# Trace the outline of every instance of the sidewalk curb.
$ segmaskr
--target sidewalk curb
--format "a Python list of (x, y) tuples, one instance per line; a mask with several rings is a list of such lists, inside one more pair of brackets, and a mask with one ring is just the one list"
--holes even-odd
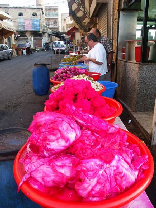
[(135, 117), (133, 114), (133, 112), (123, 101), (118, 98), (115, 99), (117, 100), (121, 103), (123, 107), (127, 112), (131, 118), (131, 119), (140, 131), (145, 139), (145, 143), (151, 146), (151, 136), (146, 130), (139, 122)]

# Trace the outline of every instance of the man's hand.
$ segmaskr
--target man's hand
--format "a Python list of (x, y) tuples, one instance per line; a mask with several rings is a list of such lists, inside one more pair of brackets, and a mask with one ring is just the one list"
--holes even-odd
[(76, 62), (78, 63), (79, 62), (83, 62), (86, 58), (86, 56), (83, 56), (83, 57), (77, 60)]
[(102, 65), (104, 63), (97, 61), (95, 60), (97, 59), (90, 58), (86, 58), (85, 61), (87, 64), (90, 60), (91, 61), (96, 64), (98, 65)]
[(90, 58), (86, 58), (84, 61), (86, 62), (84, 63), (89, 63), (90, 60), (91, 62), (91, 59)]

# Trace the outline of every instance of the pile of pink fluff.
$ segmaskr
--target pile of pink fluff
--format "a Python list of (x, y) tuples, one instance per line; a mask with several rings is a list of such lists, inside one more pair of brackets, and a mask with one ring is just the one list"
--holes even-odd
[(74, 77), (72, 76), (76, 76), (80, 74), (84, 74), (88, 72), (87, 71), (86, 69), (82, 69), (74, 66), (73, 67), (65, 66), (67, 67), (63, 67), (61, 68), (56, 70), (55, 73), (55, 74), (51, 79), (55, 81), (66, 81), (64, 80)]
[(69, 116), (58, 113), (46, 111), (44, 112), (38, 112), (33, 118), (33, 120), (29, 128), (31, 135), (28, 139), (26, 152), (24, 156), (21, 160), (25, 174), (19, 186), (19, 190), (24, 181), (28, 181), (32, 186), (45, 194), (61, 200), (82, 202), (83, 201), (101, 201), (118, 195), (133, 185), (135, 182), (144, 177), (143, 171), (148, 168), (148, 155), (141, 155), (139, 147), (135, 144), (131, 144), (127, 142), (127, 134), (116, 125), (111, 125), (97, 117), (83, 112), (79, 109), (69, 105), (67, 105)]
[(105, 99), (101, 96), (99, 94), (96, 90), (91, 87), (91, 83), (89, 81), (81, 80), (67, 79), (64, 83), (64, 85), (59, 87), (59, 89), (54, 93), (50, 94), (49, 99), (45, 101), (46, 110), (49, 111), (61, 113), (67, 115), (68, 115), (68, 110), (65, 104), (69, 104), (75, 107), (80, 109), (85, 113), (86, 113), (97, 116), (101, 118), (107, 118), (111, 116), (115, 113), (116, 113), (116, 109), (108, 104), (106, 103)]

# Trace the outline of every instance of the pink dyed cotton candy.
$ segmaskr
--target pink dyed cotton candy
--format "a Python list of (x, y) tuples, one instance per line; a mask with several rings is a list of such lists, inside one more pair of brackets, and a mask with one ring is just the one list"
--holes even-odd
[(84, 201), (97, 201), (102, 198), (105, 199), (113, 197), (124, 191), (125, 189), (129, 187), (136, 181), (138, 174), (139, 169), (135, 169), (133, 165), (126, 162), (122, 156), (116, 155), (110, 164), (107, 164), (103, 162), (104, 161), (98, 159), (94, 159), (82, 160), (80, 165), (77, 167), (79, 180), (76, 182), (75, 187), (76, 191), (78, 192), (80, 196), (84, 197)]
[(70, 146), (81, 134), (80, 128), (73, 119), (61, 114), (56, 113), (52, 112), (40, 112), (35, 115), (33, 120), (28, 130), (33, 134), (29, 137), (27, 147), (28, 147), (28, 151), (32, 151), (36, 154), (42, 154), (46, 156), (50, 156), (57, 152), (64, 150)]
[(64, 187), (67, 182), (73, 181), (76, 176), (76, 167), (79, 161), (76, 157), (71, 155), (66, 154), (62, 154), (55, 158), (53, 157), (44, 158), (34, 155), (28, 156), (22, 161), (24, 170), (26, 171), (26, 173), (21, 182), (20, 187), (24, 181), (28, 180), (32, 186), (36, 188), (37, 187), (41, 191), (48, 194), (56, 193), (55, 187), (59, 188)]
[(127, 137), (126, 132), (121, 130), (118, 125), (111, 125), (107, 122), (95, 116), (83, 112), (83, 110), (68, 103), (66, 106), (66, 115), (53, 112), (40, 112), (35, 115), (29, 129), (32, 134), (28, 139), (26, 152), (21, 161), (23, 164), (23, 168), (26, 173), (23, 178), (19, 186), (19, 190), (24, 181), (28, 181), (33, 187), (48, 195), (62, 200), (73, 201), (101, 201), (118, 195), (128, 189), (141, 178), (144, 178), (144, 170), (148, 168), (148, 155), (142, 155), (138, 145), (129, 143), (127, 141)]
[(68, 115), (67, 106), (68, 104), (80, 109), (85, 113), (92, 114), (90, 115), (95, 115), (101, 118), (106, 118), (112, 115), (116, 112), (116, 108), (113, 107), (107, 104), (104, 98), (93, 88), (92, 87), (90, 81), (81, 80), (67, 79), (64, 83), (64, 85), (59, 87), (59, 89), (53, 93), (49, 95), (49, 99), (45, 101), (46, 110), (60, 113)]

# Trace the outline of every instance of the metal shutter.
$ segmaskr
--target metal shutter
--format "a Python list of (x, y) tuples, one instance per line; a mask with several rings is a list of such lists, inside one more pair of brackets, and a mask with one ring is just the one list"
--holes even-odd
[(34, 47), (38, 47), (41, 48), (42, 46), (42, 38), (40, 37), (34, 37)]
[(98, 12), (98, 28), (100, 31), (102, 36), (106, 36), (107, 38), (107, 4), (103, 4), (99, 11)]

